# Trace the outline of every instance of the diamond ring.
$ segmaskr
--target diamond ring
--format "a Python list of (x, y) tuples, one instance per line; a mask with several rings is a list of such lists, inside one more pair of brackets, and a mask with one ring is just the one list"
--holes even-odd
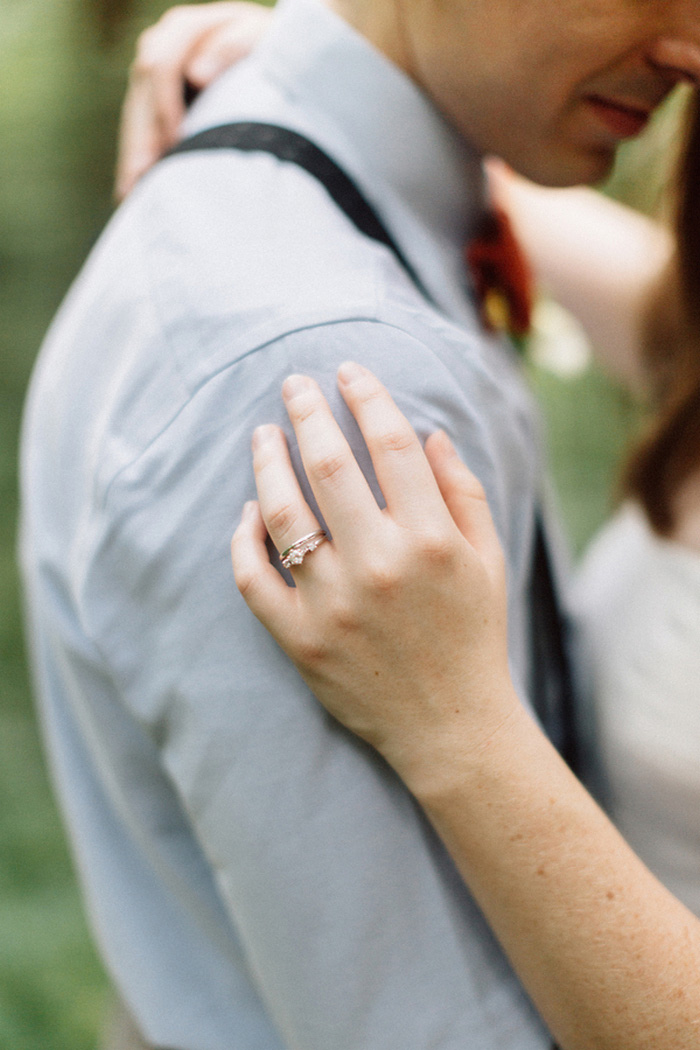
[(287, 548), (281, 555), (281, 562), (284, 568), (288, 569), (292, 566), (300, 566), (307, 554), (316, 550), (328, 537), (324, 530), (318, 530), (302, 537)]

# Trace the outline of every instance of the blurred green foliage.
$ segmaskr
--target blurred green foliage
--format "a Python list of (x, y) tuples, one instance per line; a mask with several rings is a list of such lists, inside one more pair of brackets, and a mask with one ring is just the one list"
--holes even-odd
[[(17, 577), (14, 563), (17, 439), (23, 395), (32, 361), (51, 316), (109, 213), (118, 107), (125, 85), (125, 72), (137, 32), (168, 6), (165, 0), (2, 0), (0, 11), (0, 547), (0, 1046), (5, 1050), (88, 1050), (96, 1045), (107, 983), (90, 943), (62, 833), (41, 758), (22, 651)], [(607, 512), (610, 478), (633, 412), (627, 399), (593, 372), (570, 382), (533, 370), (534, 388), (543, 398), (552, 435), (552, 458), (569, 527), (578, 548)], [(665, 165), (648, 159), (649, 145), (641, 144), (618, 168), (612, 187), (645, 208), (654, 208)]]

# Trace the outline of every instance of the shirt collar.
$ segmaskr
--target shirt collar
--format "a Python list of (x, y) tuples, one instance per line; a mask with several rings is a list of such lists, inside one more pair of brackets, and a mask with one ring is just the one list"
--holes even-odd
[[(484, 206), (484, 182), (481, 156), (456, 133), (411, 79), (319, 0), (280, 0), (272, 28), (252, 63), (276, 84), (290, 104), (289, 125), (310, 137), (342, 166), (376, 208), (437, 302), (453, 315), (464, 316), (466, 308), (463, 249)], [(222, 107), (227, 95), (234, 106), (237, 84), (233, 77), (219, 84), (217, 118), (221, 121)], [(205, 123), (208, 107), (202, 106), (197, 124)]]

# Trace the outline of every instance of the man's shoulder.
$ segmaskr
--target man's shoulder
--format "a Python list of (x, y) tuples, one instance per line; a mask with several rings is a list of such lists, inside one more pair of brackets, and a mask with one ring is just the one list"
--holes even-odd
[[(300, 328), (357, 319), (378, 321), (405, 308), (408, 325), (435, 313), (391, 251), (359, 232), (332, 200), (323, 185), (305, 171), (267, 155), (241, 155), (229, 150), (170, 158), (156, 171), (143, 199), (139, 249), (150, 272), (150, 293), (170, 334), (185, 333), (212, 346), (218, 329), (224, 329), (231, 360)], [(193, 366), (199, 383), (207, 354), (199, 345), (196, 361), (181, 361), (184, 374)], [(439, 328), (445, 320), (434, 317), (431, 322)], [(224, 363), (218, 358), (213, 369)]]
[(232, 151), (178, 155), (159, 164), (117, 215), (88, 265), (77, 311), (89, 319), (98, 298), (111, 314), (147, 315), (153, 335), (150, 353), (160, 344), (163, 367), (174, 367), (186, 389), (195, 391), (225, 368), (296, 332), (341, 324), (346, 337), (353, 323), (375, 322), (377, 334), (387, 326), (435, 347), (460, 345), (460, 357), (476, 361), (483, 356), (483, 336), (476, 322), (470, 327), (452, 322), (428, 302), (391, 251), (358, 231), (332, 200), (323, 186), (306, 172), (266, 155), (242, 156)]
[[(154, 170), (115, 217), (80, 280), (47, 356), (68, 359), (86, 407), (100, 405), (86, 424), (100, 453), (99, 464), (105, 484), (148, 449), (166, 448), (169, 438), (197, 441), (197, 433), (212, 432), (215, 417), (230, 429), (230, 420), (252, 419), (252, 406), (277, 404), (284, 375), (302, 370), (331, 380), (340, 361), (350, 357), (363, 361), (402, 394), (417, 420), (422, 404), (449, 405), (453, 416), (483, 415), (486, 420), (509, 415), (499, 353), (487, 344), (476, 323), (470, 328), (451, 322), (427, 302), (389, 250), (359, 233), (312, 176), (268, 156), (243, 157), (226, 152), (171, 157)], [(76, 401), (62, 371), (63, 381), (58, 386), (69, 400)], [(489, 411), (500, 401), (506, 409), (502, 414)], [(425, 412), (426, 427), (436, 412)]]

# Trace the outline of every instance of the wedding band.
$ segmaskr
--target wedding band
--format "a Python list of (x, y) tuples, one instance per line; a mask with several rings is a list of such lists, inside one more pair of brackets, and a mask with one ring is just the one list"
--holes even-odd
[(307, 554), (316, 550), (328, 537), (324, 530), (318, 530), (304, 536), (288, 547), (281, 555), (281, 562), (284, 568), (288, 569), (292, 566), (296, 566), (301, 565), (306, 555)]

